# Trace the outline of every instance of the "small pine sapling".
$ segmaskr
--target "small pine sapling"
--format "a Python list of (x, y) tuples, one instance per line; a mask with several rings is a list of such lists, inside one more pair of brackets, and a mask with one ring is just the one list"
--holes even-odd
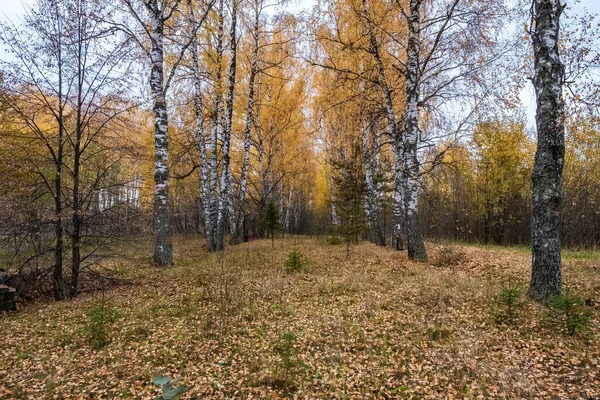
[(276, 206), (273, 202), (267, 203), (263, 212), (262, 218), (262, 222), (264, 227), (267, 232), (271, 237), (272, 241), (272, 248), (274, 248), (275, 233), (279, 230), (280, 226), (280, 218), (279, 211)]
[(276, 377), (274, 383), (283, 388), (287, 394), (290, 390), (290, 389), (296, 385), (298, 376), (304, 372), (306, 367), (305, 363), (299, 358), (297, 349), (294, 347), (297, 339), (295, 332), (287, 332), (279, 338), (278, 342), (274, 347), (275, 352), (280, 356), (280, 362), (276, 371)]
[(99, 350), (107, 346), (110, 342), (110, 327), (118, 317), (119, 313), (109, 301), (103, 295), (102, 299), (87, 313), (88, 320), (85, 329), (87, 333), (88, 342), (95, 350)]
[(523, 299), (524, 293), (524, 288), (519, 282), (513, 279), (510, 279), (502, 285), (500, 294), (498, 298), (498, 301), (501, 311), (495, 315), (497, 323), (513, 323), (518, 312), (526, 303)]
[(559, 296), (551, 296), (548, 302), (548, 315), (551, 321), (561, 324), (569, 336), (573, 336), (577, 334), (585, 331), (590, 328), (593, 312), (585, 303), (583, 299), (572, 291), (571, 289), (567, 288)]
[(294, 273), (299, 272), (306, 267), (307, 261), (304, 255), (300, 251), (297, 247), (293, 247), (288, 253), (287, 259), (284, 262), (285, 269), (287, 273)]

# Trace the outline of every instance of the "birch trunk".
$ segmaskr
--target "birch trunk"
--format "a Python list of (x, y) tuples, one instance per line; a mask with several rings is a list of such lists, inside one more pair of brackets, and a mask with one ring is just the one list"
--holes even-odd
[(165, 92), (164, 71), (164, 22), (162, 12), (156, 0), (146, 2), (147, 7), (150, 12), (151, 24), (151, 61), (152, 67), (150, 79), (150, 84), (153, 101), (153, 110), (155, 118), (155, 168), (154, 179), (155, 185), (153, 219), (153, 224), (155, 239), (154, 260), (158, 265), (167, 266), (172, 264), (172, 249), (169, 204), (169, 179), (168, 152), (168, 119)]
[(240, 180), (240, 186), (238, 212), (235, 216), (235, 230), (231, 232), (230, 244), (240, 244), (244, 224), (245, 214), (245, 205), (247, 186), (247, 178), (249, 167), (249, 159), (251, 147), (251, 130), (254, 119), (254, 102), (255, 80), (258, 70), (259, 28), (260, 30), (259, 20), (260, 16), (259, 3), (257, 0), (255, 3), (255, 16), (253, 36), (254, 36), (254, 44), (251, 63), (251, 68), (249, 80), (248, 105), (245, 128), (244, 143), (244, 151), (242, 168)]
[(395, 181), (393, 201), (393, 216), (392, 247), (396, 250), (404, 250), (402, 236), (404, 216), (403, 209), (403, 192), (401, 175), (403, 174), (403, 162), (401, 147), (397, 144), (401, 143), (401, 134), (398, 128), (393, 107), (393, 103), (391, 90), (387, 84), (385, 73), (379, 51), (379, 47), (371, 24), (367, 14), (367, 1), (363, 0), (363, 14), (366, 20), (368, 32), (370, 40), (370, 50), (375, 60), (378, 73), (379, 83), (383, 92), (386, 104), (386, 114), (389, 133), (395, 144), (394, 148), (395, 162)]
[(561, 287), (560, 209), (562, 198), (562, 174), (564, 162), (564, 103), (562, 95), (564, 68), (560, 60), (558, 47), (560, 27), (560, 16), (564, 7), (559, 0), (533, 0), (535, 27), (533, 38), (535, 72), (533, 81), (536, 93), (537, 105), (536, 121), (538, 140), (533, 172), (532, 225), (532, 271), (528, 296), (539, 301), (545, 301), (552, 295), (560, 294)]
[(288, 194), (287, 205), (285, 212), (284, 223), (284, 227), (283, 231), (289, 233), (290, 233), (291, 212), (293, 211), (292, 205), (293, 199), (293, 191), (290, 187)]
[[(213, 220), (214, 211), (213, 208), (213, 197), (209, 177), (209, 173), (206, 140), (204, 130), (203, 105), (201, 79), (198, 54), (198, 45), (195, 33), (191, 45), (192, 65), (192, 69), (194, 85), (194, 103), (196, 119), (196, 134), (198, 142), (198, 148), (200, 156), (200, 181), (203, 204), (205, 234), (207, 241), (207, 248), (209, 252), (215, 251), (216, 247), (214, 234), (213, 233), (217, 222)], [(196, 22), (193, 16), (193, 10), (190, 11), (192, 26), (195, 27)]]
[(405, 168), (405, 188), (404, 195), (407, 232), (407, 246), (409, 258), (421, 261), (427, 261), (427, 255), (420, 228), (418, 216), (418, 190), (419, 168), (417, 149), (419, 138), (418, 110), (419, 96), (419, 58), (420, 22), (420, 8), (422, 0), (410, 0), (409, 35), (407, 50), (406, 95), (405, 140), (404, 148)]
[(365, 173), (366, 190), (365, 197), (365, 210), (367, 218), (367, 222), (371, 237), (372, 242), (379, 246), (385, 246), (386, 244), (379, 222), (379, 209), (377, 188), (374, 182), (373, 175), (373, 166), (371, 159), (369, 148), (369, 129), (365, 121), (363, 128), (362, 136), (363, 152), (363, 158)]
[(328, 183), (330, 199), (331, 207), (331, 211), (332, 223), (335, 227), (339, 226), (339, 218), (337, 214), (336, 205), (335, 207), (336, 202), (334, 180), (331, 172), (327, 168), (325, 169), (327, 182)]
[(210, 219), (213, 223), (211, 226), (211, 230), (207, 235), (207, 239), (210, 234), (211, 239), (214, 244), (214, 250), (224, 249), (223, 242), (219, 243), (219, 238), (223, 239), (218, 233), (218, 202), (219, 200), (217, 183), (218, 171), (218, 160), (217, 156), (218, 144), (218, 138), (221, 102), (222, 67), (224, 24), (224, 16), (223, 11), (224, 5), (224, 1), (220, 0), (218, 13), (219, 17), (219, 22), (217, 34), (216, 53), (216, 67), (214, 79), (214, 93), (212, 119), (211, 134), (210, 182), (210, 197), (208, 201), (210, 202)]
[(223, 164), (221, 176), (221, 194), (219, 202), (217, 221), (217, 249), (221, 251), (224, 247), (224, 239), (226, 218), (229, 218), (229, 228), (232, 235), (237, 236), (236, 230), (237, 224), (233, 222), (234, 218), (234, 214), (232, 200), (231, 175), (230, 166), (230, 149), (232, 129), (233, 107), (235, 90), (237, 63), (237, 40), (236, 36), (237, 16), (237, 0), (233, 0), (230, 36), (230, 44), (231, 58), (229, 70), (229, 78), (225, 120), (225, 128), (223, 132), (222, 142), (222, 150)]

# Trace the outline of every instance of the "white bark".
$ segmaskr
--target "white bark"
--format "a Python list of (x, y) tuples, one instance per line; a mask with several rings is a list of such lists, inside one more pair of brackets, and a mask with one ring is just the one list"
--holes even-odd
[(363, 121), (362, 137), (363, 153), (363, 158), (365, 173), (366, 192), (365, 193), (365, 205), (364, 209), (366, 214), (368, 227), (372, 238), (372, 242), (380, 246), (385, 246), (385, 239), (382, 232), (379, 221), (379, 208), (377, 188), (374, 181), (373, 174), (373, 166), (371, 159), (369, 141), (369, 127), (367, 122)]
[(155, 119), (155, 171), (154, 178), (155, 186), (153, 220), (155, 238), (154, 261), (160, 265), (172, 265), (172, 250), (169, 205), (169, 177), (168, 154), (168, 118), (165, 92), (164, 71), (164, 23), (163, 10), (159, 8), (158, 0), (147, 0), (145, 4), (150, 14), (151, 34), (151, 50), (150, 54), (151, 66), (150, 87), (154, 104), (153, 108)]
[(328, 185), (330, 199), (331, 207), (331, 211), (332, 223), (334, 226), (339, 226), (339, 222), (340, 223), (335, 204), (336, 204), (335, 191), (335, 186), (333, 177), (331, 173), (328, 168), (325, 168), (326, 178)]
[(254, 103), (255, 81), (258, 70), (258, 56), (260, 27), (259, 23), (260, 13), (260, 2), (255, 0), (255, 17), (253, 33), (254, 43), (249, 81), (248, 104), (246, 119), (244, 141), (244, 149), (242, 169), (241, 173), (238, 211), (235, 217), (234, 224), (236, 225), (235, 234), (232, 231), (231, 240), (231, 244), (236, 244), (240, 242), (244, 224), (245, 214), (245, 206), (247, 186), (247, 178), (249, 167), (249, 161), (251, 146), (251, 131), (254, 120)]
[[(207, 245), (208, 251), (214, 251), (216, 247), (214, 233), (216, 222), (213, 217), (215, 213), (213, 209), (214, 204), (211, 183), (209, 177), (209, 167), (207, 153), (207, 148), (204, 127), (203, 109), (202, 86), (202, 80), (199, 63), (197, 38), (194, 32), (193, 41), (191, 45), (192, 65), (192, 70), (194, 89), (194, 103), (196, 118), (196, 135), (198, 143), (198, 148), (200, 156), (200, 181), (203, 204), (204, 220), (204, 224), (207, 241)], [(195, 29), (197, 23), (194, 18), (193, 9), (189, 9), (192, 28)]]
[(212, 111), (211, 140), (210, 175), (210, 192), (209, 199), (204, 200), (204, 206), (207, 207), (207, 203), (210, 203), (209, 208), (210, 208), (211, 231), (206, 234), (211, 236), (211, 240), (214, 244), (214, 250), (218, 250), (223, 248), (223, 243), (218, 240), (223, 238), (218, 233), (218, 204), (219, 200), (218, 189), (218, 141), (221, 110), (222, 69), (223, 44), (224, 28), (224, 0), (219, 0), (218, 16), (219, 20), (218, 24), (216, 40), (216, 65), (214, 77), (213, 109)]
[(420, 230), (418, 215), (418, 192), (419, 164), (417, 152), (419, 137), (418, 105), (419, 101), (419, 79), (420, 75), (419, 66), (420, 15), (420, 7), (423, 0), (410, 0), (409, 35), (407, 51), (406, 96), (406, 102), (404, 155), (405, 169), (405, 186), (404, 195), (407, 230), (407, 245), (409, 257), (415, 259), (423, 261), (427, 260), (427, 256)]
[(223, 249), (225, 225), (226, 218), (229, 218), (229, 228), (232, 236), (237, 236), (236, 229), (237, 225), (234, 221), (234, 214), (232, 200), (231, 175), (230, 166), (230, 149), (232, 129), (233, 108), (235, 91), (237, 64), (237, 39), (236, 35), (237, 19), (237, 0), (233, 0), (230, 37), (230, 44), (231, 58), (229, 72), (228, 94), (227, 99), (225, 119), (225, 128), (223, 132), (222, 143), (223, 141), (222, 150), (223, 164), (221, 176), (221, 195), (219, 201), (217, 220), (217, 249)]
[(393, 216), (392, 247), (396, 250), (404, 250), (402, 237), (404, 216), (403, 209), (403, 186), (401, 178), (404, 172), (402, 144), (402, 135), (398, 128), (394, 111), (392, 95), (391, 90), (387, 83), (385, 72), (379, 51), (379, 46), (377, 42), (375, 34), (367, 13), (367, 0), (362, 0), (363, 12), (370, 40), (370, 50), (375, 60), (378, 73), (379, 84), (384, 94), (389, 134), (394, 142), (395, 170), (395, 181), (393, 203)]
[(284, 231), (289, 233), (290, 232), (290, 228), (291, 214), (293, 210), (292, 208), (293, 200), (293, 191), (290, 187), (288, 194), (287, 205), (285, 212), (284, 223)]

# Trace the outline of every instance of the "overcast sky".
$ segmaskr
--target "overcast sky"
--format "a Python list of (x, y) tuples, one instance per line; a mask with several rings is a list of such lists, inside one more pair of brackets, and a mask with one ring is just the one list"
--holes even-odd
[[(26, 4), (31, 4), (34, 0), (0, 0), (0, 17), (3, 21), (9, 19), (17, 24), (24, 12), (24, 8)], [(535, 99), (533, 87), (530, 82), (524, 89), (521, 94), (521, 100), (527, 111), (528, 126), (532, 128), (535, 127)], [(567, 5), (571, 8), (570, 14), (583, 14), (586, 10), (594, 14), (600, 14), (600, 0), (582, 0), (578, 1), (567, 1)], [(304, 10), (315, 4), (315, 0), (292, 0), (287, 9), (292, 12)], [(1, 54), (0, 57), (5, 57), (5, 54)]]

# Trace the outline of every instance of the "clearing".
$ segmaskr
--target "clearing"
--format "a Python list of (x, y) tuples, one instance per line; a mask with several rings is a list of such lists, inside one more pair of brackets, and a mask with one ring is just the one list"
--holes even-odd
[[(583, 335), (568, 336), (552, 323), (541, 306), (527, 302), (512, 323), (497, 324), (501, 283), (514, 278), (525, 286), (530, 272), (530, 254), (520, 250), (429, 244), (430, 264), (411, 263), (403, 253), (365, 243), (353, 247), (347, 259), (344, 245), (328, 246), (323, 239), (299, 237), (277, 240), (272, 250), (270, 240), (259, 240), (228, 248), (224, 254), (206, 254), (202, 238), (178, 238), (175, 248), (175, 268), (157, 270), (146, 256), (151, 253), (149, 244), (128, 246), (128, 256), (110, 262), (130, 284), (95, 293), (84, 293), (74, 301), (46, 304), (37, 301), (0, 320), (0, 399), (80, 398), (155, 398), (161, 393), (151, 380), (158, 375), (181, 377), (192, 388), (183, 398), (217, 399), (284, 398), (335, 399), (394, 398), (530, 398), (549, 399), (592, 398), (600, 396), (600, 346), (594, 338), (598, 333), (598, 312), (594, 314), (592, 328)], [(597, 257), (568, 253), (564, 265), (564, 283), (595, 305), (600, 303), (600, 262)], [(282, 268), (288, 252), (295, 244), (309, 262), (301, 273), (286, 274)], [(96, 350), (91, 335), (110, 343)]]

